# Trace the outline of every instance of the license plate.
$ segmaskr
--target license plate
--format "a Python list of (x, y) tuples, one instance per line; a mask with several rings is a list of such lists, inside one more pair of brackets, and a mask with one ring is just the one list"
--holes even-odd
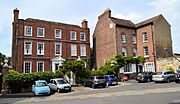
[(65, 88), (65, 90), (69, 90), (69, 88)]

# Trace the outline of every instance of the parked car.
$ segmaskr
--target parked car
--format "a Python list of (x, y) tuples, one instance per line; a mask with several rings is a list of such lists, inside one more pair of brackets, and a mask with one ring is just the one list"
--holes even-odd
[(85, 88), (87, 86), (89, 86), (93, 88), (98, 87), (106, 87), (106, 79), (102, 76), (93, 76), (89, 77), (84, 83)]
[(180, 82), (180, 69), (176, 70), (177, 74), (176, 72), (176, 78), (175, 82), (178, 83)]
[(156, 74), (155, 72), (141, 72), (143, 73), (139, 73), (137, 76), (136, 80), (139, 82), (148, 82), (152, 81), (152, 76)]
[(69, 91), (70, 93), (71, 89), (71, 84), (68, 83), (68, 81), (62, 78), (57, 78), (55, 79), (51, 79), (49, 85), (52, 91), (62, 92), (63, 91)]
[(117, 85), (118, 84), (118, 80), (116, 76), (114, 75), (106, 75), (104, 76), (105, 78), (108, 86), (109, 85), (115, 85), (113, 84)]
[(50, 92), (50, 88), (45, 80), (39, 80), (34, 82), (36, 83), (33, 85), (32, 86), (32, 92), (36, 95), (48, 95), (52, 92)]
[(166, 82), (170, 83), (171, 81), (175, 81), (176, 79), (175, 75), (176, 75), (173, 71), (169, 70), (167, 70), (165, 71), (157, 72), (156, 75), (153, 75), (153, 81), (158, 82)]

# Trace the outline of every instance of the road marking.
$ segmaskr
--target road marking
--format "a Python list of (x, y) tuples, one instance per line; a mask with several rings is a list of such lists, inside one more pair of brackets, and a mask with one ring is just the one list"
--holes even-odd
[(33, 102), (35, 103), (36, 102), (54, 101), (62, 100), (66, 100), (81, 99), (92, 98), (97, 97), (101, 98), (102, 97), (120, 96), (128, 96), (137, 95), (152, 94), (161, 93), (176, 92), (180, 91), (180, 87), (174, 87), (172, 88), (161, 88), (155, 89), (141, 90), (139, 91), (135, 90), (131, 91), (115, 92), (103, 93), (89, 94), (85, 95), (69, 96), (62, 96), (60, 97), (56, 96), (52, 96), (42, 99), (36, 98), (32, 98), (25, 100), (17, 102), (18, 103)]

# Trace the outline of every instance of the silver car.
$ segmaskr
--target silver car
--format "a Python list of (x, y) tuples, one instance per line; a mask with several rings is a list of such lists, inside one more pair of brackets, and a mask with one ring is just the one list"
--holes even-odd
[(173, 71), (167, 70), (165, 71), (157, 72), (155, 76), (154, 74), (152, 80), (155, 82), (166, 82), (170, 83), (171, 81), (175, 81), (176, 80), (175, 73)]

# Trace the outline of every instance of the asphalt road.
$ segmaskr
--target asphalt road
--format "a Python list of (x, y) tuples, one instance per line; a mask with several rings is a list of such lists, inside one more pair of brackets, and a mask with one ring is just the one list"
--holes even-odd
[(54, 93), (56, 94), (49, 96), (35, 97), (29, 96), (31, 97), (27, 97), (7, 98), (0, 98), (0, 104), (26, 104), (24, 103), (33, 104), (37, 104), (35, 103), (42, 104), (180, 104), (180, 84), (177, 84), (173, 82), (171, 83), (157, 83), (157, 84), (153, 82), (149, 83), (138, 83), (135, 81), (128, 81), (130, 82), (121, 83), (121, 85), (113, 86), (111, 86), (107, 88), (98, 88), (94, 89), (88, 88), (83, 88), (82, 86), (82, 90), (76, 91), (76, 90), (70, 93)]

